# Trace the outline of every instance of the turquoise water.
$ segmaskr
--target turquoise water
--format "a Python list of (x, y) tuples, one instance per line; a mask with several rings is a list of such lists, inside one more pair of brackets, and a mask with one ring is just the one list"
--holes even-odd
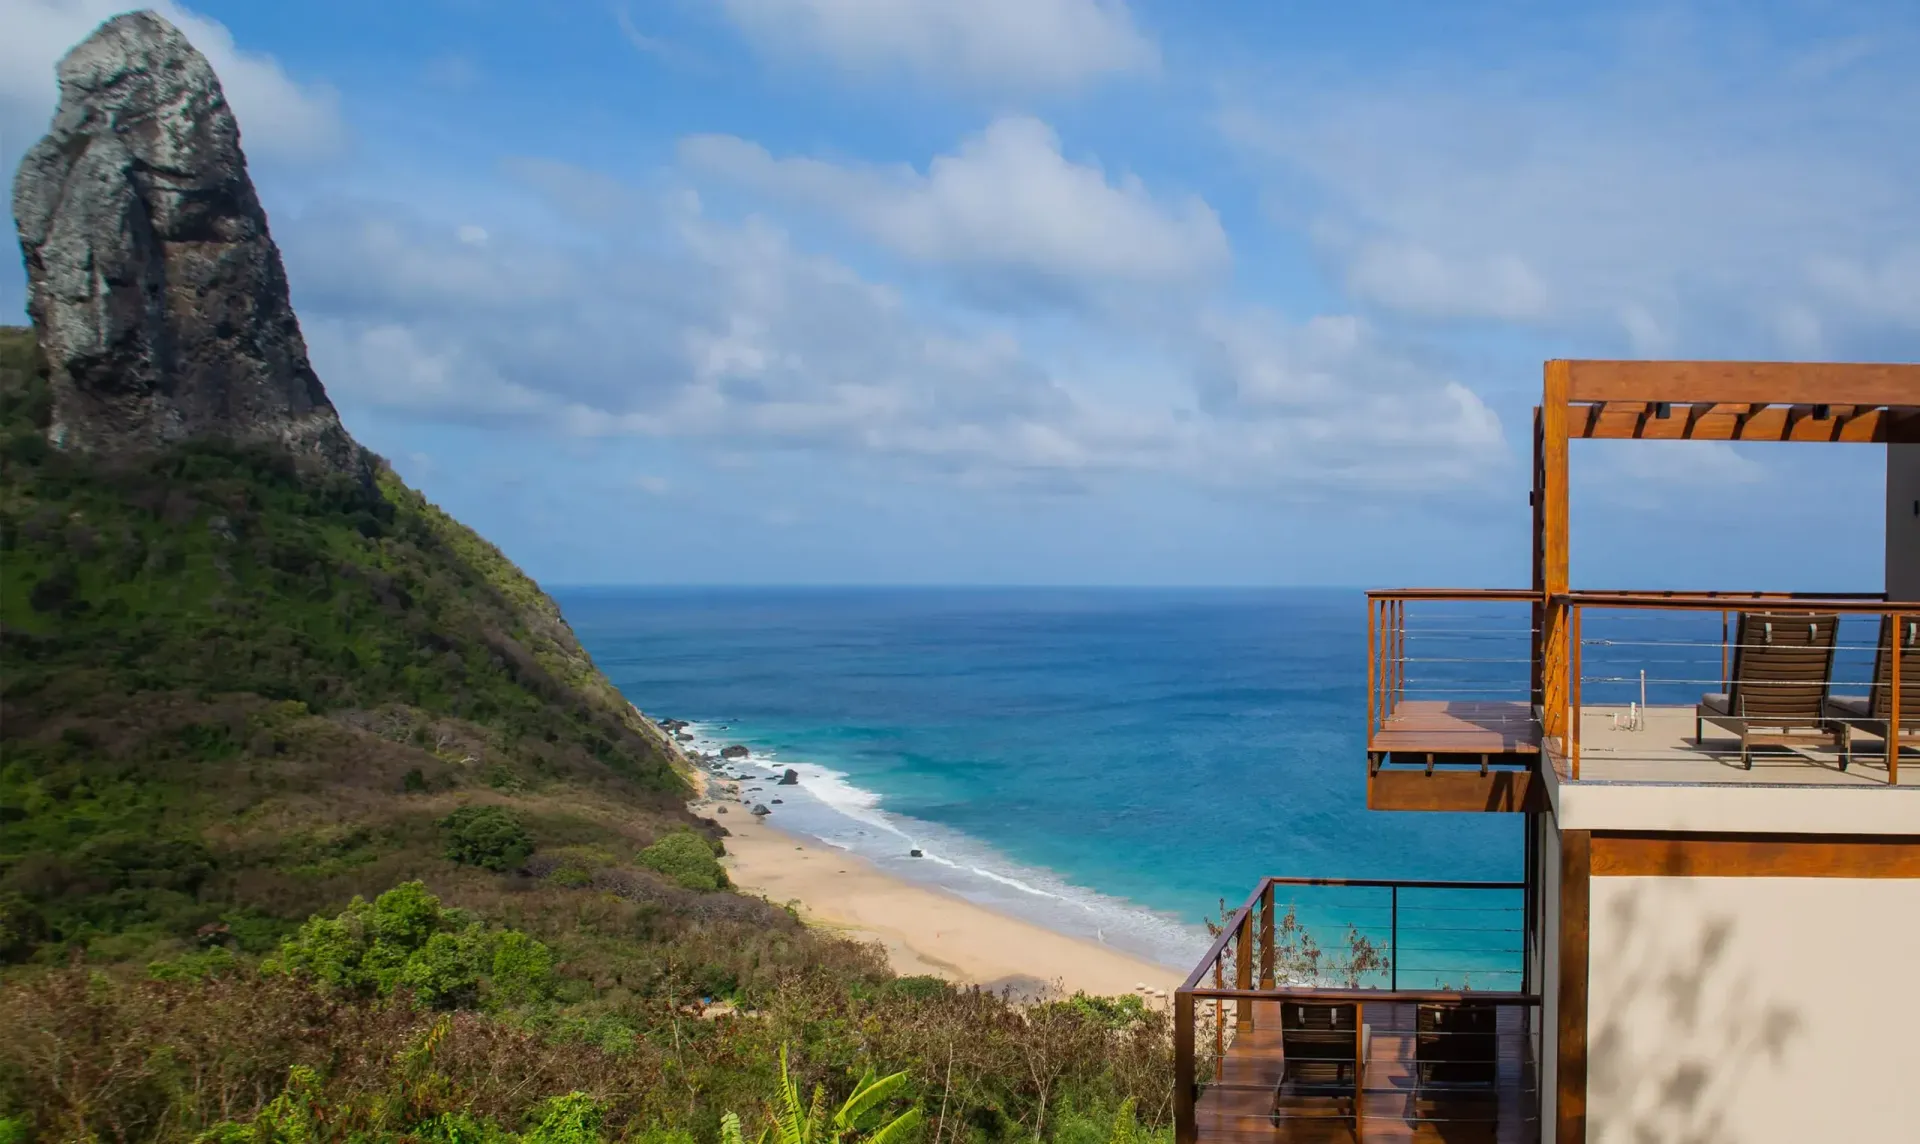
[[(1365, 609), (1360, 592), (1327, 590), (579, 589), (555, 593), (579, 637), (614, 683), (648, 715), (696, 720), (705, 744), (740, 743), (754, 749), (749, 775), (801, 770), (800, 788), (763, 786), (776, 825), (860, 852), (894, 873), (926, 881), (1049, 926), (1186, 968), (1207, 942), (1202, 917), (1242, 900), (1261, 875), (1518, 880), (1523, 859), (1518, 816), (1368, 812), (1364, 805)], [(1506, 961), (1503, 942), (1476, 929), (1496, 919), (1432, 897), (1402, 909), (1404, 975), (1455, 980)], [(1318, 928), (1351, 922), (1385, 935), (1385, 896), (1302, 891), (1302, 917)]]

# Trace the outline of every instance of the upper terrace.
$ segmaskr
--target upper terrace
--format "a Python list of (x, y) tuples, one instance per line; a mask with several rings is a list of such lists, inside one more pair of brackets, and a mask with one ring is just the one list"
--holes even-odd
[[(1534, 418), (1532, 587), (1518, 590), (1402, 590), (1369, 594), (1368, 802), (1381, 809), (1541, 809), (1551, 802), (1567, 827), (1569, 808), (1600, 816), (1582, 824), (1603, 828), (1631, 807), (1639, 829), (1805, 829), (1823, 815), (1845, 815), (1851, 829), (1911, 829), (1920, 822), (1920, 797), (1789, 808), (1782, 799), (1806, 790), (1920, 789), (1920, 366), (1774, 363), (1548, 362), (1543, 400)], [(1811, 594), (1710, 590), (1688, 592), (1574, 591), (1569, 584), (1568, 457), (1570, 441), (1591, 439), (1795, 442), (1884, 446), (1888, 457), (1886, 583), (1879, 591)], [(1735, 809), (1734, 820), (1700, 817), (1707, 796)], [(1729, 788), (1746, 791), (1734, 800), (1701, 793)]]

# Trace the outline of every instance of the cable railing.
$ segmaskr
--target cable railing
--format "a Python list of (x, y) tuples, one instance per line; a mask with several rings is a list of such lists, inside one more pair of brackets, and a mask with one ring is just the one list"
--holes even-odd
[[(1265, 878), (1239, 908), (1221, 917), (1212, 945), (1175, 995), (1176, 1127), (1180, 1144), (1193, 1144), (1201, 1135), (1324, 1117), (1332, 1103), (1346, 1102), (1343, 1116), (1384, 1115), (1404, 1121), (1481, 1119), (1491, 1111), (1430, 1106), (1460, 1089), (1477, 1096), (1499, 1089), (1507, 1100), (1491, 1112), (1506, 1116), (1532, 1100), (1531, 1048), (1523, 1043), (1532, 1030), (1532, 901), (1522, 882)], [(1345, 1018), (1351, 1018), (1348, 1043), (1329, 1057), (1327, 1048)]]
[(1412, 590), (1369, 592), (1367, 743), (1370, 770), (1386, 765), (1530, 765), (1543, 749), (1562, 779), (1652, 781), (1900, 782), (1901, 753), (1920, 747), (1920, 603), (1889, 602), (1881, 594), (1732, 591), (1581, 591), (1546, 597), (1526, 590)]
[(1548, 699), (1542, 710), (1543, 738), (1555, 767), (1569, 780), (1742, 781), (1755, 777), (1781, 783), (1900, 781), (1901, 754), (1920, 746), (1920, 603), (1891, 602), (1874, 595), (1575, 592), (1550, 600), (1548, 624), (1565, 624), (1564, 640), (1542, 640)]
[(1541, 596), (1530, 591), (1499, 589), (1406, 589), (1368, 593), (1368, 753), (1374, 762), (1405, 752), (1427, 761), (1472, 762), (1534, 749), (1535, 656)]

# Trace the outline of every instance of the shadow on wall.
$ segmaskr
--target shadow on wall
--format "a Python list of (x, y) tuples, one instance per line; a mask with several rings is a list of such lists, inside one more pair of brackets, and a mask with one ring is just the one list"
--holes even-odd
[(1738, 945), (1736, 917), (1713, 910), (1709, 889), (1689, 879), (1618, 879), (1619, 888), (1604, 905), (1596, 901), (1596, 920), (1612, 939), (1590, 951), (1590, 970), (1595, 986), (1590, 1017), (1588, 1113), (1590, 1139), (1597, 1144), (1733, 1144), (1752, 1139), (1752, 1126), (1736, 1113), (1759, 1085), (1797, 1083), (1781, 1069), (1788, 1049), (1806, 1030), (1799, 1011), (1782, 1003), (1732, 955)]

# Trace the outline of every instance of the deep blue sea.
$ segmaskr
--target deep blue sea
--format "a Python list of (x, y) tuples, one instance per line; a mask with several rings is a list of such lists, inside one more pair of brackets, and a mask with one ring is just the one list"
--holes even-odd
[[(863, 853), (884, 867), (1049, 926), (1186, 968), (1207, 942), (1201, 919), (1243, 899), (1260, 875), (1496, 879), (1522, 876), (1519, 816), (1369, 812), (1364, 806), (1365, 606), (1357, 590), (703, 589), (567, 589), (554, 593), (583, 643), (620, 690), (649, 716), (694, 720), (709, 750), (728, 742), (750, 746), (754, 775), (792, 766), (803, 774), (799, 789), (767, 787), (756, 799), (780, 798), (773, 824)], [(1302, 915), (1384, 924), (1378, 899), (1318, 902), (1309, 891)]]

